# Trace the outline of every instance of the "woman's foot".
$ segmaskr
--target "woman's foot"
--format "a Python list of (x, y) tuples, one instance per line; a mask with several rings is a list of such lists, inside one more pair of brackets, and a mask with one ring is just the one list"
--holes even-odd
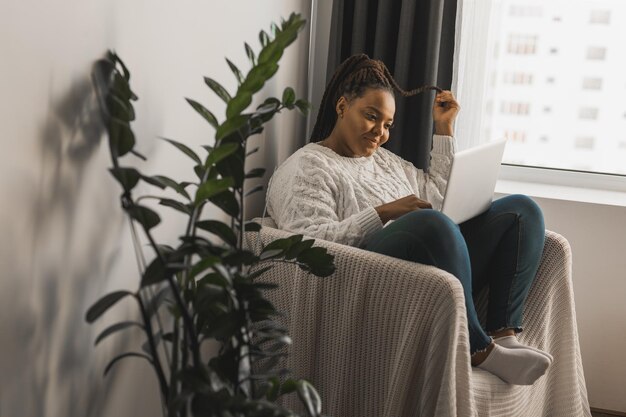
[(499, 345), (511, 349), (517, 349), (522, 348), (534, 350), (536, 352), (545, 355), (552, 363), (553, 359), (553, 356), (547, 352), (521, 343), (519, 341), (515, 335), (509, 335), (511, 336), (498, 337), (494, 337), (494, 342)]
[(531, 385), (546, 372), (552, 361), (544, 355), (533, 350), (525, 348), (519, 348), (511, 349), (504, 347), (492, 342), (485, 352), (476, 352), (472, 357), (472, 365), (487, 371), (497, 376), (507, 383), (518, 385)]

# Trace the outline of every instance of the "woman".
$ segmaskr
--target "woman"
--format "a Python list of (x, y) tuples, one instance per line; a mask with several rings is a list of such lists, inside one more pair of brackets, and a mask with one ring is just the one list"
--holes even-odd
[[(381, 146), (388, 141), (395, 111), (394, 89), (408, 97), (424, 90), (403, 91), (395, 82), (383, 63), (361, 54), (349, 58), (337, 69), (324, 94), (310, 143), (294, 153), (273, 174), (267, 197), (268, 212), (280, 229), (358, 247), (398, 258), (435, 266), (451, 273), (461, 281), (465, 294), (472, 365), (491, 372), (510, 384), (530, 385), (546, 372), (553, 359), (549, 353), (520, 343), (515, 335), (522, 330), (522, 313), (525, 300), (538, 268), (544, 244), (544, 223), (540, 208), (528, 197), (514, 194), (494, 201), (487, 211), (459, 225), (440, 212), (456, 144), (453, 134), (453, 123), (460, 108), (451, 92), (438, 90), (433, 107), (434, 133), (430, 168), (426, 173)], [(488, 284), (489, 291), (486, 331), (480, 326), (472, 297)]]

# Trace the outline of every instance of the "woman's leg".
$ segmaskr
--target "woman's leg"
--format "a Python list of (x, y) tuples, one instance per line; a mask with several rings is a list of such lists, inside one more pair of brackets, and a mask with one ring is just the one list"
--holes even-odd
[(485, 333), (480, 324), (476, 313), (472, 296), (472, 278), (470, 260), (466, 244), (458, 226), (446, 216), (437, 211), (429, 209), (422, 209), (404, 215), (371, 237), (364, 249), (406, 260), (434, 266), (451, 273), (461, 281), (464, 290), (470, 339), (470, 350), (472, 354), (478, 351), (485, 351), (492, 342), (491, 338)]
[(525, 301), (538, 269), (544, 245), (545, 235), (545, 226), (541, 210), (535, 202), (525, 195), (515, 194), (494, 201), (489, 209), (480, 215), (461, 224), (459, 228), (466, 241), (472, 267), (473, 291), (476, 295), (484, 286), (489, 285), (489, 294), (486, 327), (487, 332), (492, 335), (517, 333), (522, 331), (522, 316)]

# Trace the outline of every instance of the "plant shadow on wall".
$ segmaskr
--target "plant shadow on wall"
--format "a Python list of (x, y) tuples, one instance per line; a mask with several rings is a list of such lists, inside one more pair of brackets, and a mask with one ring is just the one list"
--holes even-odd
[(37, 147), (33, 149), (32, 164), (17, 172), (13, 197), (4, 203), (17, 208), (11, 212), (18, 218), (2, 220), (7, 226), (7, 244), (2, 263), (5, 276), (2, 301), (4, 318), (0, 326), (0, 334), (6, 335), (2, 365), (0, 414), (37, 416), (56, 415), (95, 415), (112, 384), (93, 382), (94, 371), (87, 366), (97, 357), (89, 347), (93, 342), (85, 327), (76, 325), (76, 317), (85, 311), (85, 299), (94, 297), (93, 276), (105, 277), (114, 257), (113, 244), (120, 227), (112, 227), (111, 221), (116, 220), (121, 227), (120, 216), (111, 217), (106, 207), (100, 207), (95, 199), (87, 198), (94, 182), (101, 176), (101, 171), (94, 165), (103, 131), (97, 100), (87, 76), (73, 81), (69, 88), (59, 96), (51, 96), (44, 119), (37, 129)]
[[(258, 168), (245, 171), (246, 157), (259, 149), (246, 150), (246, 141), (250, 136), (262, 133), (264, 125), (283, 109), (308, 111), (309, 103), (296, 97), (291, 87), (285, 89), (281, 98), (268, 98), (252, 112), (244, 113), (251, 103), (253, 97), (278, 70), (278, 63), (286, 47), (294, 41), (305, 22), (299, 14), (292, 14), (289, 18), (271, 26), (271, 35), (261, 30), (259, 37), (262, 48), (258, 56), (246, 42), (244, 49), (252, 67), (245, 76), (228, 58), (227, 63), (238, 81), (238, 89), (234, 97), (215, 80), (205, 77), (205, 83), (227, 104), (225, 120), (220, 123), (213, 113), (195, 100), (186, 100), (216, 131), (214, 144), (202, 146), (208, 153), (204, 159), (187, 146), (171, 139), (164, 139), (189, 157), (198, 180), (191, 182), (179, 182), (161, 175), (146, 175), (131, 167), (122, 165), (121, 158), (129, 153), (144, 158), (134, 150), (135, 140), (130, 124), (135, 117), (132, 102), (137, 99), (129, 86), (130, 73), (120, 58), (112, 52), (94, 66), (94, 79), (108, 133), (112, 165), (110, 171), (123, 189), (121, 204), (128, 216), (142, 274), (137, 292), (118, 291), (105, 295), (87, 311), (86, 320), (91, 323), (120, 300), (129, 297), (137, 302), (141, 320), (119, 322), (105, 329), (96, 339), (96, 343), (118, 332), (139, 329), (145, 333), (146, 341), (142, 349), (123, 353), (113, 358), (105, 370), (105, 374), (121, 359), (133, 357), (148, 361), (154, 370), (160, 390), (164, 415), (176, 416), (294, 416), (294, 412), (283, 408), (275, 401), (285, 394), (298, 395), (308, 416), (321, 416), (321, 401), (314, 387), (307, 381), (287, 378), (288, 370), (276, 368), (290, 343), (286, 328), (274, 319), (279, 314), (262, 293), (276, 287), (262, 281), (263, 275), (279, 262), (295, 263), (305, 271), (321, 277), (330, 276), (334, 271), (333, 256), (300, 235), (274, 241), (256, 251), (249, 250), (244, 244), (244, 235), (256, 234), (261, 228), (259, 224), (244, 220), (244, 197), (262, 190), (260, 185), (244, 194), (244, 180), (263, 177), (265, 170)], [(176, 247), (160, 244), (154, 240), (153, 230), (161, 221), (160, 215), (145, 203), (151, 201), (176, 211), (187, 218), (187, 224)], [(159, 189), (172, 189), (177, 198), (152, 195), (134, 197), (133, 190), (141, 180)], [(210, 203), (230, 217), (230, 224), (217, 220), (202, 218), (202, 210)], [(141, 251), (140, 235), (146, 239), (155, 256), (146, 262)], [(202, 346), (207, 343), (218, 343), (219, 351), (211, 357), (203, 353)], [(219, 239), (218, 245), (209, 239), (207, 233)]]

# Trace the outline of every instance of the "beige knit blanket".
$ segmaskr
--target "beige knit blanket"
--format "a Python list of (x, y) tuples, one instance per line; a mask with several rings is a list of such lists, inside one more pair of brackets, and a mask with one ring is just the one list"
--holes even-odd
[[(591, 416), (579, 347), (571, 273), (571, 249), (566, 239), (554, 232), (546, 231), (546, 241), (541, 265), (527, 300), (523, 317), (524, 331), (518, 336), (522, 342), (549, 352), (554, 356), (554, 361), (546, 374), (531, 386), (509, 385), (493, 375), (470, 365), (469, 340), (462, 285), (454, 276), (440, 269), (318, 239), (315, 245), (326, 247), (335, 257), (336, 272), (328, 278), (319, 278), (301, 271), (297, 266), (277, 263), (261, 280), (280, 284), (279, 288), (268, 293), (269, 299), (285, 314), (284, 324), (288, 326), (293, 343), (284, 365), (292, 371), (292, 376), (310, 380), (321, 394), (324, 414), (336, 417), (465, 416), (493, 416), (564, 417)], [(257, 251), (260, 245), (292, 234), (266, 226), (259, 232), (247, 232), (246, 241), (249, 248)], [(487, 295), (486, 290), (476, 299), (479, 316), (484, 321)], [(296, 410), (301, 410), (298, 399), (291, 395), (284, 403)], [(265, 218), (265, 225), (273, 225), (272, 219)]]

